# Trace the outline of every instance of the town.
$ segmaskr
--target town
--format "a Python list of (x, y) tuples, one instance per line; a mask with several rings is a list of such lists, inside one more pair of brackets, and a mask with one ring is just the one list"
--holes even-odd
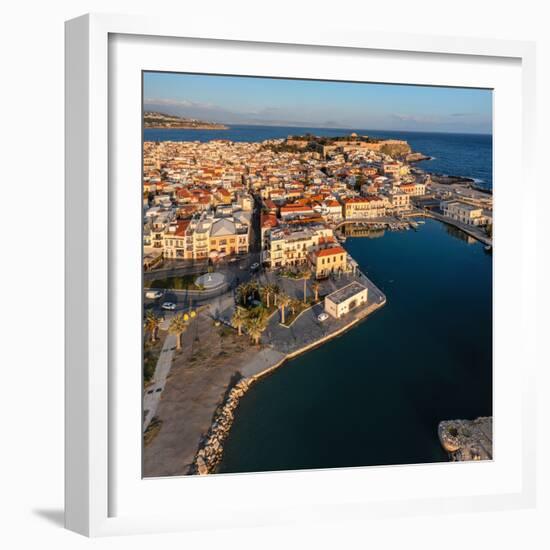
[[(342, 137), (294, 136), (257, 142), (224, 141), (144, 142), (143, 167), (143, 262), (145, 294), (144, 311), (144, 426), (146, 448), (160, 447), (145, 456), (145, 476), (215, 473), (239, 399), (253, 382), (290, 358), (342, 333), (387, 303), (385, 294), (362, 271), (343, 245), (353, 231), (416, 229), (424, 216), (452, 225), (490, 249), (492, 245), (492, 195), (465, 178), (429, 175), (416, 165), (427, 158), (411, 149), (407, 142), (352, 134)], [(162, 401), (171, 381), (179, 376), (202, 391), (212, 391), (206, 404), (172, 412)], [(185, 414), (190, 431), (185, 438), (173, 429), (162, 441), (163, 422), (177, 422), (176, 416)], [(209, 371), (210, 382), (203, 380), (205, 364), (218, 366)], [(214, 357), (211, 351), (219, 345), (220, 352)], [(194, 369), (177, 369), (187, 364)], [(251, 343), (244, 347), (243, 337)]]

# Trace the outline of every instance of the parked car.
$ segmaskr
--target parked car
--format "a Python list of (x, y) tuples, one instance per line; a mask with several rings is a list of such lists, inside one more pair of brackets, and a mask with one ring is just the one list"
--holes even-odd
[(317, 316), (318, 321), (322, 322), (328, 319), (329, 317), (329, 315), (325, 312), (323, 312)]
[(172, 311), (176, 309), (176, 304), (171, 302), (164, 302), (161, 306), (162, 309)]
[(147, 291), (145, 295), (147, 299), (157, 299), (163, 296), (163, 292), (159, 290), (149, 290), (151, 291)]
[(258, 270), (260, 266), (259, 263), (255, 262), (250, 267), (250, 271), (252, 271), (253, 272)]

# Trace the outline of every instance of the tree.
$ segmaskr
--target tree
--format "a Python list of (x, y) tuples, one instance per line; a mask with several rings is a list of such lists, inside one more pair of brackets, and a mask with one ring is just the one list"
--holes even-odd
[(183, 314), (179, 314), (174, 316), (170, 322), (168, 330), (169, 334), (175, 334), (176, 338), (176, 349), (180, 350), (182, 346), (181, 341), (182, 334), (187, 330), (188, 324), (185, 320)]
[(292, 312), (292, 316), (296, 314), (296, 312), (300, 306), (301, 305), (299, 300), (297, 299), (291, 299), (289, 306)]
[(274, 305), (277, 306), (277, 301), (281, 291), (278, 285), (274, 284), (270, 286), (273, 288), (272, 289), (272, 293), (274, 298)]
[(252, 297), (252, 299), (256, 299), (256, 297), (259, 297), (260, 291), (260, 286), (258, 282), (254, 281), (253, 281), (248, 284), (249, 293), (248, 291), (248, 295)]
[(315, 301), (317, 302), (319, 298), (318, 295), (320, 287), (320, 285), (318, 281), (314, 281), (311, 286), (315, 294)]
[(237, 299), (239, 303), (243, 306), (246, 306), (250, 292), (250, 285), (247, 283), (241, 283), (237, 288)]
[(145, 325), (146, 329), (150, 334), (150, 338), (151, 342), (155, 342), (158, 330), (161, 320), (159, 316), (153, 311), (149, 310), (146, 315)]
[(305, 304), (306, 303), (307, 293), (307, 280), (311, 278), (311, 272), (308, 270), (307, 270), (302, 273), (302, 277), (304, 281), (304, 296), (303, 300)]
[(265, 330), (267, 326), (267, 320), (266, 316), (262, 314), (258, 316), (254, 316), (249, 319), (247, 323), (247, 330), (249, 335), (256, 345), (259, 345), (261, 336)]
[(281, 293), (278, 298), (278, 304), (281, 310), (281, 321), (284, 325), (285, 321), (285, 307), (289, 304), (291, 300), (289, 296), (283, 293)]
[(270, 297), (273, 296), (275, 301), (277, 294), (279, 290), (276, 284), (269, 284), (264, 287), (264, 289), (266, 296), (266, 306), (269, 310), (270, 304)]
[(238, 306), (235, 311), (233, 315), (231, 320), (233, 327), (237, 328), (239, 336), (243, 335), (242, 334), (242, 329), (245, 325), (248, 317), (247, 311), (243, 308)]

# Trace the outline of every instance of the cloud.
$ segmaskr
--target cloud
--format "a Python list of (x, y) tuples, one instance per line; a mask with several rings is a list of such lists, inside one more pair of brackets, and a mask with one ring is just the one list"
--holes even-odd
[(164, 106), (184, 108), (215, 108), (216, 106), (210, 103), (206, 103), (193, 101), (185, 99), (158, 98), (157, 98), (144, 98), (144, 104), (164, 105)]
[(408, 122), (420, 124), (436, 124), (441, 122), (440, 117), (429, 115), (416, 115), (408, 114), (396, 113), (389, 116), (395, 119), (402, 122)]
[[(159, 111), (168, 114), (230, 124), (244, 124), (274, 126), (292, 126), (313, 127), (324, 126), (313, 113), (301, 112), (300, 118), (296, 118), (296, 113), (291, 109), (276, 107), (266, 107), (256, 110), (241, 111), (228, 109), (218, 105), (182, 99), (160, 98), (144, 98), (144, 106), (146, 110)], [(325, 126), (340, 127), (345, 127), (345, 124), (332, 121)]]
[(321, 109), (308, 106), (267, 106), (259, 108), (238, 109), (225, 107), (221, 105), (182, 98), (144, 98), (145, 109), (202, 120), (233, 125), (252, 125), (331, 128), (404, 130), (415, 131), (454, 131), (458, 130), (475, 131), (491, 131), (491, 116), (484, 117), (470, 112), (455, 112), (450, 114), (408, 113), (373, 113), (362, 110), (352, 113), (328, 109)]

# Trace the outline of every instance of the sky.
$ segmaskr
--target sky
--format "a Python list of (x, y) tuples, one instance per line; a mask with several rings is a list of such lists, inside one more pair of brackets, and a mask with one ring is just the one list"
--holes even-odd
[(385, 130), (470, 133), (492, 133), (492, 94), (490, 90), (386, 84), (360, 83), (226, 76), (173, 73), (156, 73), (146, 72), (143, 78), (144, 109), (227, 124), (292, 126)]

